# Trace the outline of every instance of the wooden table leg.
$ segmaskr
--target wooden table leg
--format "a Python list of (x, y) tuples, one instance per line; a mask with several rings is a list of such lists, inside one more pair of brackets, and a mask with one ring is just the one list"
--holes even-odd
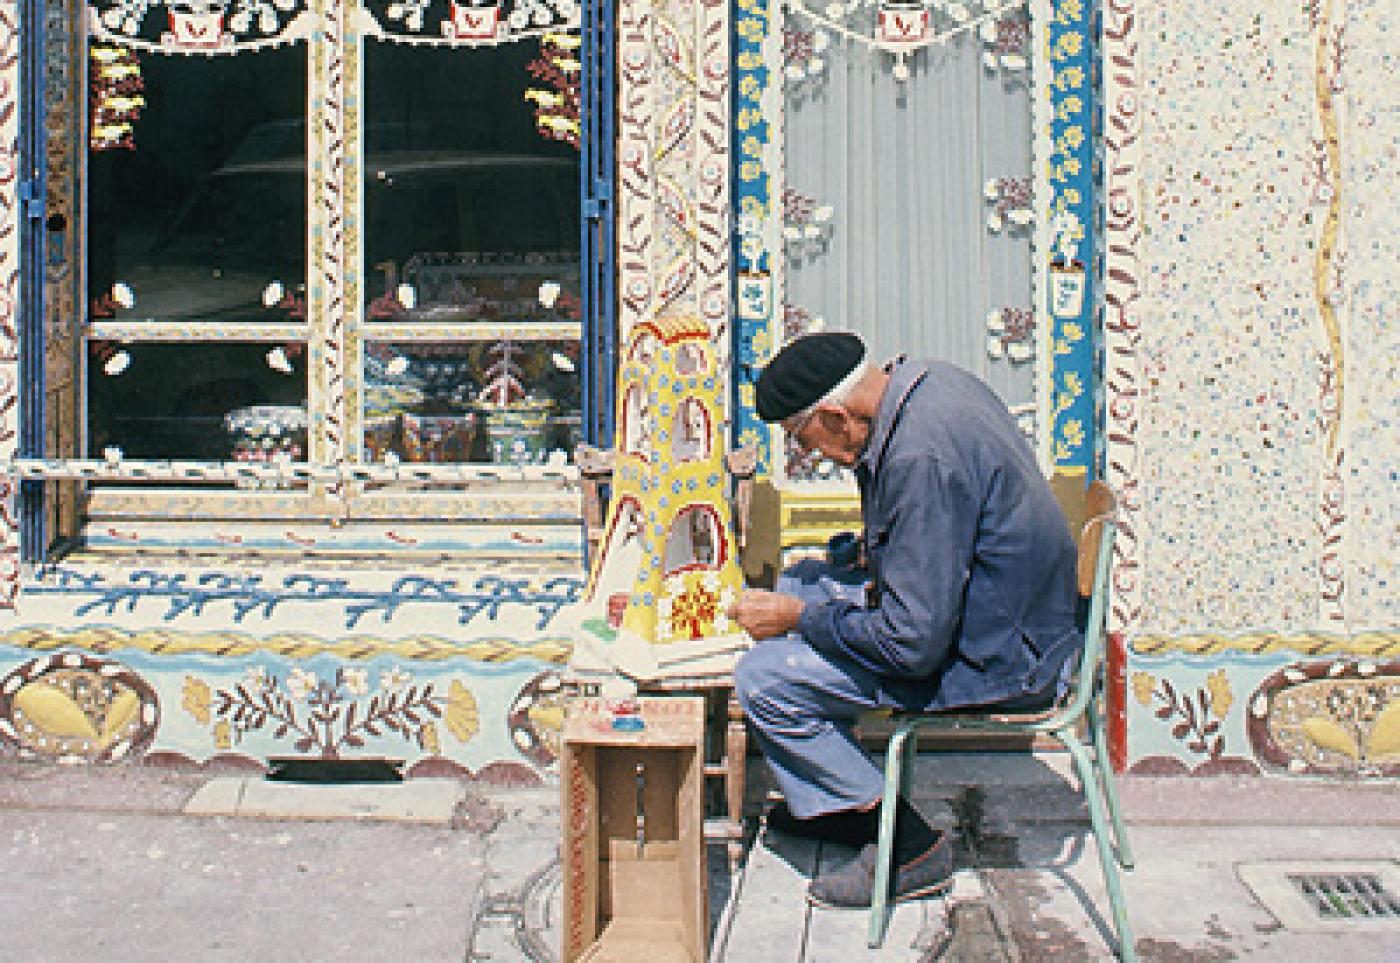
[(728, 692), (725, 758), (728, 770), (725, 781), (726, 799), (729, 819), (736, 832), (736, 838), (731, 838), (728, 843), (728, 852), (731, 869), (736, 869), (742, 856), (743, 846), (742, 832), (744, 824), (743, 810), (745, 791), (747, 744), (747, 732), (744, 717), (733, 689)]

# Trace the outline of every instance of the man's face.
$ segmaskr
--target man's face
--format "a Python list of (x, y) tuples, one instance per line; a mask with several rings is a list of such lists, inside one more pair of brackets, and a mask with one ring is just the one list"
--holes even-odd
[(855, 465), (868, 439), (870, 424), (868, 420), (851, 414), (842, 404), (820, 403), (807, 415), (801, 415), (784, 423), (784, 428), (804, 453), (814, 449), (836, 464), (849, 468)]

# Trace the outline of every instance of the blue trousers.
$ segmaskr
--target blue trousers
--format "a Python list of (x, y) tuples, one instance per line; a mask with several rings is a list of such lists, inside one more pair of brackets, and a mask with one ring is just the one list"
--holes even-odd
[[(818, 653), (796, 633), (757, 642), (740, 660), (735, 670), (735, 692), (757, 743), (763, 753), (794, 816), (802, 818), (867, 806), (883, 796), (883, 773), (860, 746), (853, 728), (858, 716), (877, 709), (920, 710), (928, 703), (930, 680), (906, 680), (878, 675), (850, 660)], [(864, 574), (813, 560), (796, 565), (780, 576), (776, 589), (809, 602), (839, 597), (859, 602), (863, 597)]]

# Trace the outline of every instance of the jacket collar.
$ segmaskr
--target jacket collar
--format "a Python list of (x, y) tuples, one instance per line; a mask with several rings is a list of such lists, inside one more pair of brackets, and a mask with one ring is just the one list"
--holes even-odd
[(909, 396), (928, 374), (928, 364), (920, 362), (910, 362), (898, 357), (888, 368), (889, 380), (871, 425), (870, 434), (856, 466), (869, 478), (877, 473), (881, 465), (892, 434)]

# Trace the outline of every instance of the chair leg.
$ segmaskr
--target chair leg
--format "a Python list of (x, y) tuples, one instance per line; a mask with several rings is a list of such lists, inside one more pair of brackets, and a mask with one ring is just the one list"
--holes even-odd
[(916, 725), (910, 727), (908, 739), (902, 749), (902, 762), (900, 774), (899, 796), (907, 799), (911, 799), (912, 776), (917, 757), (919, 734), (918, 729)]
[(1089, 808), (1092, 829), (1095, 839), (1119, 943), (1119, 954), (1124, 963), (1136, 963), (1137, 957), (1122, 891), (1118, 864), (1106, 824), (1102, 789), (1087, 749), (1072, 732), (1061, 730), (1054, 734), (1071, 753)]
[(1121, 814), (1121, 807), (1110, 760), (1102, 718), (1091, 700), (1087, 710), (1094, 755), (1101, 778), (1115, 840), (1115, 852), (1119, 863), (1124, 869), (1131, 870), (1134, 866), (1134, 860)]
[(883, 943), (888, 923), (890, 881), (892, 866), (896, 807), (904, 768), (904, 747), (914, 726), (901, 722), (890, 737), (886, 754), (884, 794), (881, 803), (877, 855), (868, 929), (868, 947), (879, 948)]

